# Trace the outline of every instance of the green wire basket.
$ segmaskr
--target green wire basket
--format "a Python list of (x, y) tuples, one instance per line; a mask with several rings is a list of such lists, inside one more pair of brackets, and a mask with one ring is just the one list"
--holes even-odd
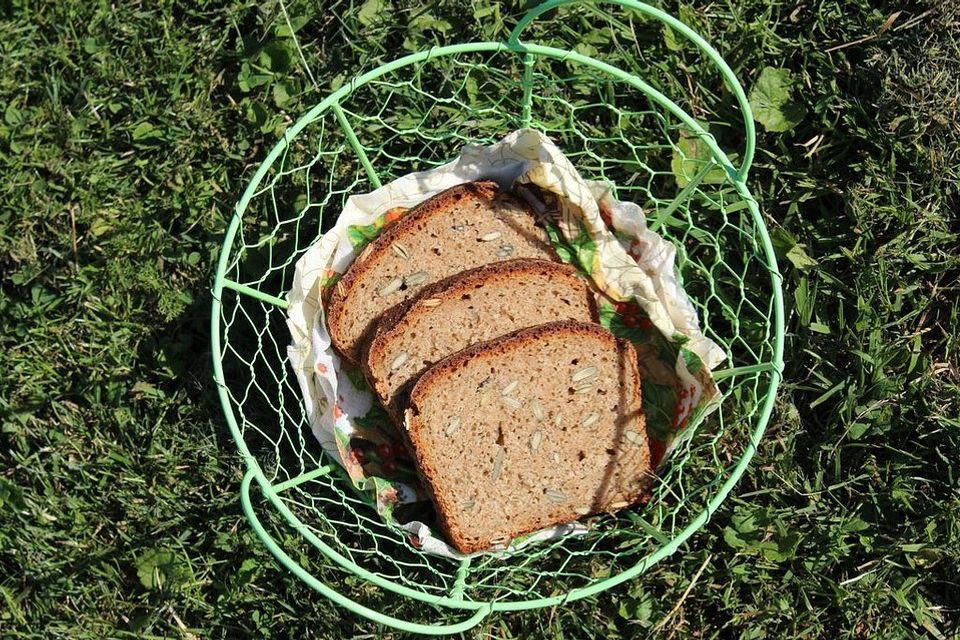
[[(575, 0), (551, 0), (528, 11), (505, 42), (475, 42), (436, 47), (395, 60), (346, 82), (290, 127), (253, 176), (227, 229), (213, 287), (212, 347), (215, 378), (226, 419), (247, 468), (240, 490), (243, 507), (257, 534), (285, 568), (337, 604), (377, 622), (422, 635), (466, 631), (491, 613), (553, 606), (590, 596), (636, 577), (675, 551), (710, 518), (746, 469), (769, 420), (782, 370), (784, 328), (781, 281), (771, 242), (756, 202), (745, 184), (754, 152), (755, 132), (749, 104), (731, 69), (708, 43), (683, 23), (658, 9), (633, 0), (615, 0), (631, 17), (615, 23), (632, 31), (634, 18), (694, 48), (722, 74), (728, 107), (734, 99), (743, 123), (743, 153), (736, 168), (705, 125), (702, 104), (695, 118), (645, 80), (577, 50), (524, 42), (520, 36), (537, 16)], [(407, 532), (382, 520), (368, 497), (360, 494), (314, 439), (287, 356), (286, 300), (296, 261), (336, 217), (350, 195), (366, 192), (410, 172), (436, 167), (457, 156), (465, 143), (489, 144), (519, 127), (534, 127), (548, 134), (587, 179), (609, 180), (617, 186), (616, 197), (642, 205), (650, 227), (676, 244), (678, 276), (698, 311), (704, 332), (726, 351), (728, 359), (713, 375), (725, 400), (664, 463), (653, 499), (647, 505), (600, 518), (585, 536), (560, 538), (533, 544), (507, 559), (483, 555), (459, 561), (427, 554), (410, 545)], [(403, 597), (460, 612), (461, 622), (431, 625), (392, 617), (341, 594), (344, 585), (370, 603)], [(575, 9), (606, 17), (591, 4)], [(255, 483), (260, 495), (255, 506), (251, 490)]]

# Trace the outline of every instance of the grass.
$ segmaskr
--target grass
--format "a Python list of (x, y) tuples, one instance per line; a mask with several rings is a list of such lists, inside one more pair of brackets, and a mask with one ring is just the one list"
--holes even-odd
[[(285, 4), (310, 72), (286, 33), (282, 5), (245, 2), (156, 3), (35, 3), (0, 1), (0, 109), (0, 271), (0, 343), (0, 635), (7, 637), (367, 637), (401, 635), (345, 614), (279, 568), (250, 531), (236, 497), (242, 469), (214, 398), (208, 339), (209, 286), (223, 231), (242, 188), (283, 127), (353, 72), (433, 42), (502, 36), (521, 10), (509, 5), (483, 17), (454, 3), (386, 11), (383, 3)], [(960, 630), (960, 416), (958, 180), (960, 176), (960, 13), (951, 3), (850, 0), (732, 0), (664, 5), (707, 34), (749, 88), (765, 66), (790, 69), (804, 116), (790, 132), (762, 134), (750, 185), (761, 200), (780, 253), (788, 306), (788, 370), (766, 438), (737, 492), (684, 547), (638, 580), (567, 607), (489, 618), (470, 637), (555, 637), (949, 638)], [(428, 621), (446, 616), (349, 583), (347, 593), (393, 614)], [(622, 42), (589, 43), (628, 67), (640, 55)], [(578, 31), (553, 25), (539, 34), (568, 39)]]

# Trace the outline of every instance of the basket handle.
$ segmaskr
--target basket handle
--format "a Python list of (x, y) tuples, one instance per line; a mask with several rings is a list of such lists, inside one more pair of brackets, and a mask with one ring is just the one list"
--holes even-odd
[[(647, 16), (657, 19), (694, 44), (719, 71), (725, 82), (736, 97), (743, 119), (745, 134), (745, 146), (743, 158), (737, 173), (741, 179), (745, 179), (752, 164), (756, 143), (756, 132), (752, 113), (747, 96), (733, 71), (717, 51), (701, 36), (681, 21), (667, 13), (637, 0), (601, 0), (613, 4), (619, 5), (636, 11)], [(564, 5), (581, 2), (585, 0), (548, 0), (531, 9), (524, 15), (511, 32), (507, 42), (514, 46), (520, 45), (520, 37), (525, 28), (543, 13)]]
[(482, 606), (468, 618), (460, 622), (442, 625), (437, 625), (417, 623), (390, 616), (371, 609), (351, 599), (317, 579), (287, 554), (266, 530), (260, 521), (253, 508), (250, 492), (251, 483), (257, 472), (255, 467), (250, 467), (246, 473), (241, 484), (241, 502), (245, 513), (257, 535), (277, 560), (310, 586), (332, 601), (354, 613), (381, 624), (419, 635), (446, 635), (464, 632), (480, 623), (491, 611), (491, 605)]

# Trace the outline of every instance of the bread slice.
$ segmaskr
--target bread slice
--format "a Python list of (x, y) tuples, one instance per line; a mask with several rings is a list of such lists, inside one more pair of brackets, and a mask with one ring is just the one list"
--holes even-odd
[(595, 324), (563, 321), (520, 330), (500, 338), (468, 347), (428, 369), (413, 386), (404, 421), (419, 471), (437, 507), (438, 519), (451, 544), (461, 552), (473, 552), (551, 524), (573, 520), (592, 513), (616, 510), (647, 497), (650, 484), (650, 451), (641, 406), (640, 383), (636, 354), (631, 343), (617, 340), (610, 332)]
[(587, 322), (596, 320), (595, 300), (587, 284), (570, 265), (542, 260), (522, 258), (482, 266), (450, 277), (426, 287), (414, 298), (393, 308), (381, 317), (366, 348), (363, 360), (368, 379), (384, 405), (396, 416), (402, 415), (401, 404), (409, 385), (432, 364), (472, 344), (492, 339), (519, 329), (559, 320), (576, 320)]
[(500, 190), (495, 182), (481, 181), (462, 184), (448, 189), (416, 206), (369, 245), (353, 263), (335, 288), (328, 306), (327, 321), (333, 345), (349, 360), (359, 363), (360, 345), (370, 329), (383, 312), (413, 296), (423, 287), (466, 269), (511, 258), (525, 257), (555, 259), (544, 230), (536, 226), (532, 211), (522, 200)]

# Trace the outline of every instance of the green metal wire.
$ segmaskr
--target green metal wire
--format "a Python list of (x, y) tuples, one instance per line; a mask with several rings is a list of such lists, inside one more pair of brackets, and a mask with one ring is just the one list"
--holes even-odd
[[(604, 0), (606, 4), (620, 5), (661, 21), (675, 32), (691, 42), (718, 68), (728, 87), (732, 90), (740, 108), (744, 129), (746, 146), (740, 168), (737, 172), (738, 179), (744, 182), (749, 172), (755, 151), (755, 126), (747, 96), (732, 70), (719, 53), (698, 34), (681, 21), (667, 13), (643, 3), (632, 0)], [(578, 2), (581, 0), (548, 0), (527, 12), (514, 28), (508, 40), (511, 44), (519, 45), (522, 32), (538, 17), (544, 13), (562, 6)]]
[[(213, 287), (212, 340), (214, 374), (225, 417), (247, 467), (240, 496), (254, 530), (282, 565), (330, 599), (358, 615), (417, 634), (449, 634), (468, 629), (490, 613), (551, 606), (593, 595), (633, 578), (678, 549), (717, 509), (745, 470), (769, 420), (782, 369), (784, 325), (781, 285), (773, 249), (757, 205), (745, 183), (755, 145), (752, 115), (742, 89), (717, 52), (686, 26), (655, 8), (629, 0), (612, 2), (662, 23), (690, 41), (716, 67), (735, 98), (744, 121), (743, 154), (737, 169), (703, 123), (642, 78), (570, 49), (522, 42), (519, 36), (537, 16), (572, 0), (551, 0), (528, 12), (506, 42), (475, 42), (435, 48), (406, 56), (361, 75), (332, 93), (295, 123), (268, 155), (245, 190), (227, 230)], [(367, 497), (358, 494), (313, 438), (286, 354), (285, 293), (291, 285), (294, 265), (353, 193), (362, 193), (405, 174), (444, 164), (467, 143), (490, 143), (519, 126), (535, 126), (552, 137), (586, 178), (613, 181), (618, 197), (642, 204), (651, 225), (677, 245), (679, 274), (698, 311), (705, 333), (728, 352), (726, 368), (714, 373), (725, 402), (669, 460), (647, 507), (597, 519), (587, 536), (541, 542), (506, 560), (483, 555), (462, 563), (426, 554), (407, 544), (407, 533), (382, 521)], [(422, 624), (385, 615), (331, 588), (351, 576), (400, 596), (464, 613), (462, 622), (445, 625)], [(314, 552), (299, 561), (285, 545), (292, 534)], [(254, 482), (264, 498), (258, 511), (250, 494)]]

